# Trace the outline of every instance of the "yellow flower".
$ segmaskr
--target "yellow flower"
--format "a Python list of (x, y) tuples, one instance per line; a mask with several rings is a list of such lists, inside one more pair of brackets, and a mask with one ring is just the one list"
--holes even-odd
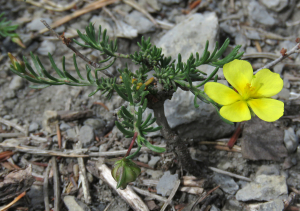
[(240, 122), (252, 119), (250, 109), (261, 119), (268, 122), (276, 121), (283, 115), (284, 109), (284, 103), (280, 101), (270, 98), (280, 92), (283, 87), (283, 81), (277, 73), (273, 73), (268, 69), (262, 69), (255, 75), (253, 75), (253, 70), (251, 65), (249, 62), (241, 60), (235, 60), (224, 65), (223, 70), (224, 75), (228, 82), (233, 86), (236, 91), (222, 84), (214, 82), (209, 82), (205, 84), (204, 91), (214, 101), (223, 106), (220, 110), (221, 116), (233, 122)]

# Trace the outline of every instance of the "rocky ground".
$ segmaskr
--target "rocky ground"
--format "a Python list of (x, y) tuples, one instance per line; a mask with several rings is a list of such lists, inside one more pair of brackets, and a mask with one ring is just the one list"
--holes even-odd
[[(114, 110), (123, 105), (123, 100), (115, 94), (109, 101), (98, 92), (92, 98), (87, 95), (93, 91), (92, 87), (51, 86), (45, 89), (32, 89), (28, 87), (30, 83), (13, 74), (9, 69), (8, 51), (19, 57), (26, 56), (29, 60), (31, 51), (40, 58), (46, 69), (51, 69), (47, 54), (51, 53), (59, 66), (64, 55), (69, 73), (75, 73), (71, 51), (48, 32), (43, 32), (44, 26), (39, 19), (44, 19), (48, 24), (60, 22), (94, 1), (51, 1), (16, 1), (0, 1), (0, 12), (5, 12), (6, 17), (19, 25), (18, 32), (27, 48), (22, 49), (8, 38), (1, 38), (0, 73), (0, 153), (13, 148), (14, 154), (6, 154), (10, 159), (1, 159), (0, 180), (0, 205), (6, 205), (18, 195), (27, 190), (26, 196), (14, 204), (12, 210), (48, 210), (58, 206), (60, 210), (82, 211), (87, 210), (132, 210), (130, 202), (137, 203), (145, 203), (145, 210), (216, 210), (300, 210), (300, 155), (298, 149), (300, 133), (299, 115), (300, 107), (300, 58), (296, 53), (270, 69), (280, 74), (284, 81), (284, 88), (275, 98), (285, 102), (285, 115), (277, 121), (270, 123), (254, 118), (246, 123), (235, 147), (231, 151), (226, 145), (237, 126), (228, 125), (220, 120), (213, 107), (199, 101), (199, 108), (194, 108), (193, 95), (178, 89), (173, 98), (165, 103), (166, 115), (170, 126), (184, 138), (194, 159), (208, 167), (207, 173), (198, 179), (181, 170), (173, 153), (157, 154), (144, 150), (136, 160), (142, 169), (142, 174), (132, 187), (139, 196), (141, 201), (121, 197), (107, 181), (104, 169), (125, 153), (130, 142), (111, 123), (115, 121)], [(295, 39), (300, 36), (300, 1), (292, 0), (213, 0), (191, 1), (169, 0), (141, 0), (137, 1), (118, 1), (103, 8), (94, 6), (90, 11), (75, 18), (71, 18), (54, 30), (58, 33), (77, 39), (76, 29), (83, 32), (89, 22), (102, 25), (111, 37), (118, 37), (119, 53), (134, 53), (138, 48), (136, 42), (141, 40), (141, 36), (150, 37), (153, 43), (162, 48), (165, 55), (176, 58), (180, 52), (184, 61), (191, 53), (202, 52), (207, 39), (212, 50), (216, 41), (223, 43), (226, 38), (230, 38), (230, 49), (239, 44), (245, 52), (243, 59), (250, 61), (255, 71), (280, 56), (282, 48), (289, 50), (296, 45)], [(117, 74), (117, 68), (124, 68), (126, 60), (118, 59), (110, 69), (110, 73)], [(164, 145), (165, 141), (158, 132), (148, 137), (153, 143)], [(100, 54), (92, 50), (79, 48), (81, 52), (96, 61)], [(49, 199), (45, 208), (43, 188), (46, 189)], [(202, 71), (209, 73), (214, 69), (208, 66), (201, 67)], [(84, 74), (86, 63), (79, 61), (79, 67)], [(129, 63), (129, 68), (135, 71), (138, 67)], [(75, 144), (79, 141), (84, 145), (82, 149)], [(81, 159), (78, 155), (83, 153), (87, 156)], [(207, 199), (202, 197), (211, 192)], [(11, 181), (8, 177), (19, 178)], [(221, 69), (218, 76), (222, 76)], [(9, 172), (16, 174), (9, 176)]]

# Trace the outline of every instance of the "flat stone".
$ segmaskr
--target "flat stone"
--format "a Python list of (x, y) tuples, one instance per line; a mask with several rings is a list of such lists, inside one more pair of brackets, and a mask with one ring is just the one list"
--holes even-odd
[(71, 129), (67, 129), (66, 132), (68, 137), (71, 138), (76, 138), (77, 136), (76, 132), (74, 128), (69, 128)]
[(37, 51), (38, 54), (46, 56), (49, 52), (52, 55), (54, 52), (56, 48), (55, 44), (52, 42), (48, 40), (44, 40), (41, 44)]
[(159, 178), (164, 174), (163, 171), (159, 170), (155, 170), (147, 169), (146, 172), (146, 174), (151, 176), (152, 179), (158, 179)]
[(229, 194), (235, 194), (238, 189), (239, 191), (239, 187), (237, 183), (230, 177), (226, 175), (215, 173), (214, 172), (214, 177), (213, 175), (212, 180), (218, 185), (220, 185), (220, 188), (225, 192)]
[(148, 158), (148, 154), (147, 153), (145, 154), (141, 154), (138, 158), (139, 161), (144, 163), (148, 163), (149, 159)]
[(285, 8), (289, 3), (289, 0), (261, 0), (261, 1), (267, 8), (277, 12), (279, 12)]
[(289, 89), (285, 88), (281, 88), (283, 89), (277, 94), (278, 98), (283, 100), (288, 101), (290, 96), (290, 92)]
[(104, 120), (100, 119), (95, 119), (89, 118), (91, 119), (88, 119), (84, 121), (84, 125), (86, 125), (90, 126), (95, 130), (103, 129), (106, 125), (106, 122)]
[(157, 189), (157, 193), (162, 195), (163, 196), (168, 196), (171, 192), (174, 187), (175, 184), (178, 179), (178, 175), (177, 174), (173, 175), (170, 174), (170, 171), (166, 171), (163, 176), (160, 178), (156, 188)]
[(268, 26), (272, 26), (275, 25), (276, 21), (267, 11), (265, 7), (261, 5), (256, 1), (251, 1), (248, 6), (249, 17), (254, 21), (261, 24)]
[(284, 210), (284, 204), (282, 200), (281, 199), (277, 199), (272, 201), (264, 203), (250, 204), (245, 207), (247, 207), (247, 211), (268, 211), (266, 210), (273, 211), (280, 211)]
[(94, 132), (92, 127), (88, 126), (85, 125), (80, 128), (79, 135), (79, 141), (81, 141), (82, 145), (82, 147), (86, 147), (90, 146), (93, 142), (95, 137), (94, 136)]
[(135, 10), (129, 14), (125, 16), (125, 21), (129, 24), (134, 28), (137, 29), (138, 33), (141, 34), (152, 32), (156, 29), (154, 24), (147, 18), (141, 13), (136, 10)]
[(257, 117), (255, 117), (245, 123), (243, 132), (242, 141), (242, 154), (244, 158), (252, 160), (272, 160), (279, 161), (287, 156), (287, 151), (283, 143), (284, 133), (283, 129), (278, 128), (272, 123), (261, 120)]
[(153, 168), (154, 168), (157, 163), (161, 158), (160, 156), (151, 156), (151, 158), (149, 162), (148, 163), (149, 166)]
[(288, 192), (287, 188), (286, 179), (284, 176), (270, 175), (260, 175), (255, 178), (255, 181), (250, 183), (237, 192), (236, 197), (237, 200), (242, 201), (267, 201), (279, 198), (283, 199), (283, 198), (287, 197)]
[(60, 130), (65, 131), (71, 128), (71, 126), (70, 125), (63, 122), (62, 124), (61, 122), (60, 129)]
[(271, 165), (264, 165), (260, 166), (256, 173), (256, 176), (261, 175), (280, 175), (280, 170), (278, 165), (273, 164)]
[[(183, 89), (178, 88), (171, 100), (166, 100), (164, 105), (166, 117), (171, 128), (175, 129), (181, 137), (198, 138), (209, 138), (211, 139), (223, 137), (230, 134), (234, 129), (234, 127), (223, 122), (220, 118), (212, 105), (206, 104), (199, 100), (196, 101), (199, 105), (199, 109), (194, 107), (194, 94), (181, 90)], [(205, 46), (206, 41), (208, 40), (210, 44), (209, 48), (210, 52), (214, 47), (218, 33), (218, 19), (215, 13), (195, 14), (178, 24), (164, 35), (157, 44), (157, 47), (161, 47), (165, 56), (170, 56), (174, 59), (178, 59), (178, 53), (180, 53), (184, 62), (188, 59), (191, 53), (195, 54), (197, 51), (201, 54)], [(200, 70), (209, 74), (214, 70), (214, 67), (206, 65), (202, 65)], [(218, 74), (223, 75), (222, 70), (219, 70)]]
[(288, 152), (291, 153), (295, 152), (295, 151), (297, 148), (299, 144), (299, 142), (298, 138), (295, 133), (294, 129), (291, 127), (289, 128), (288, 129), (284, 131), (284, 143), (286, 147)]
[(31, 132), (33, 132), (39, 129), (39, 124), (35, 122), (32, 122), (29, 126), (29, 127), (28, 131)]
[(26, 27), (28, 27), (26, 28), (32, 31), (38, 31), (42, 29), (46, 28), (44, 24), (40, 21), (42, 19), (46, 21), (50, 26), (52, 22), (53, 21), (49, 18), (35, 18), (37, 19), (33, 19), (30, 23), (28, 23)]
[(24, 83), (23, 85), (23, 79), (20, 77), (16, 75), (15, 75), (11, 81), (9, 85), (9, 88), (12, 90), (18, 90), (23, 87)]

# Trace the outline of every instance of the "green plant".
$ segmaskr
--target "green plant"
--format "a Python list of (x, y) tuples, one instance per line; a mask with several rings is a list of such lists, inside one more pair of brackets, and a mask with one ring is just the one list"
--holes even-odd
[[(3, 17), (5, 13), (4, 12), (0, 14), (0, 38), (3, 37), (3, 38), (7, 37), (11, 37), (12, 41), (16, 43), (20, 46), (24, 48), (25, 48), (25, 46), (22, 42), (18, 34), (16, 33), (15, 32), (18, 27), (18, 25), (11, 25), (11, 21), (6, 21), (6, 19), (7, 18)], [(2, 17), (2, 21), (1, 19)]]
[[(83, 43), (73, 40), (78, 45), (87, 48), (91, 48), (100, 51), (104, 59), (97, 62), (93, 62), (83, 55), (72, 45), (70, 40), (61, 35), (60, 38), (67, 47), (74, 51), (73, 61), (77, 76), (72, 75), (66, 71), (65, 62), (65, 56), (62, 60), (62, 69), (58, 68), (50, 54), (48, 55), (52, 68), (56, 71), (56, 76), (50, 74), (49, 70), (45, 69), (39, 58), (31, 53), (31, 57), (35, 68), (33, 68), (25, 57), (23, 57), (24, 64), (20, 61), (12, 60), (11, 70), (16, 74), (36, 84), (29, 87), (34, 88), (45, 88), (54, 85), (87, 86), (95, 86), (94, 91), (88, 96), (91, 96), (100, 91), (108, 98), (112, 97), (113, 91), (129, 103), (125, 106), (122, 106), (118, 112), (119, 121), (114, 122), (118, 129), (128, 138), (133, 137), (131, 145), (126, 156), (126, 162), (119, 162), (118, 167), (122, 164), (127, 165), (130, 161), (139, 151), (143, 145), (156, 152), (160, 153), (165, 151), (165, 149), (153, 145), (146, 140), (145, 135), (150, 132), (161, 130), (162, 134), (168, 141), (168, 147), (174, 149), (177, 154), (180, 161), (187, 170), (191, 172), (195, 169), (191, 158), (186, 147), (175, 132), (171, 130), (166, 120), (163, 103), (167, 99), (172, 97), (172, 95), (179, 87), (186, 91), (192, 92), (195, 96), (194, 104), (197, 109), (196, 99), (198, 98), (206, 103), (211, 103), (219, 111), (220, 106), (208, 97), (200, 88), (206, 83), (211, 80), (218, 81), (217, 70), (223, 67), (223, 65), (236, 59), (240, 59), (243, 53), (238, 53), (240, 46), (236, 46), (226, 57), (221, 58), (230, 43), (228, 38), (221, 47), (216, 43), (212, 54), (208, 50), (209, 43), (207, 42), (201, 58), (198, 53), (192, 54), (186, 62), (182, 61), (180, 53), (176, 61), (169, 57), (165, 57), (162, 53), (162, 49), (151, 44), (150, 38), (146, 40), (142, 38), (141, 43), (137, 43), (141, 49), (133, 54), (125, 55), (117, 52), (118, 49), (117, 40), (111, 42), (104, 29), (103, 33), (100, 25), (97, 35), (93, 23), (86, 27), (86, 34), (82, 34), (79, 30), (78, 34)], [(130, 70), (126, 67), (118, 70), (121, 77), (113, 76), (105, 70), (113, 65), (117, 57), (129, 59), (136, 64), (140, 65), (140, 68), (134, 72)], [(86, 75), (83, 77), (80, 72), (77, 65), (76, 55), (80, 57), (89, 64), (86, 65)], [(213, 73), (208, 76), (197, 68), (205, 64), (216, 67)], [(154, 118), (150, 113), (143, 121), (143, 115), (147, 107), (154, 109)], [(131, 148), (136, 141), (139, 149), (131, 155), (129, 155)], [(154, 78), (148, 78), (147, 73), (152, 70), (155, 70)], [(127, 186), (118, 180), (118, 187), (125, 187)], [(156, 121), (159, 127), (154, 127), (150, 126)], [(100, 77), (99, 72), (104, 73), (107, 77)], [(193, 84), (194, 81), (200, 81), (198, 85)], [(231, 124), (228, 120), (223, 120)], [(113, 178), (123, 178), (116, 176)]]

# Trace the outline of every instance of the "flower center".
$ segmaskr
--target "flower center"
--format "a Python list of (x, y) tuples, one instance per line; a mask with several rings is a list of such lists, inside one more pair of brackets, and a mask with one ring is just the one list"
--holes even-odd
[(247, 101), (256, 89), (249, 83), (248, 82), (244, 88), (244, 91), (242, 95), (243, 100)]

